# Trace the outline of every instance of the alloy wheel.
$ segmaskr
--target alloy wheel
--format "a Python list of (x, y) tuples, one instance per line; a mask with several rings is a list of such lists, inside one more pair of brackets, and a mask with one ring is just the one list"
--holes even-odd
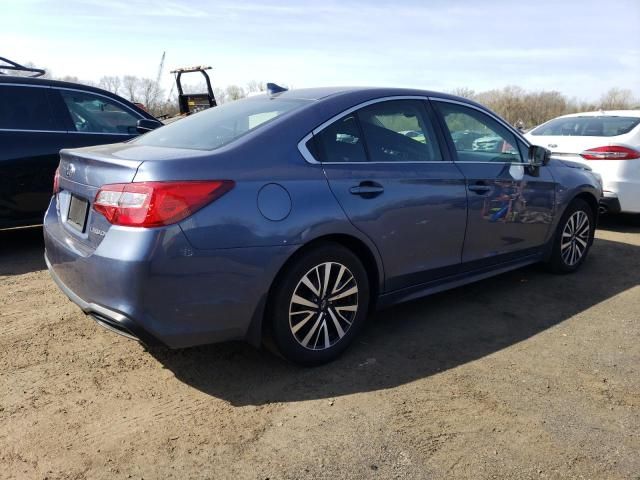
[(291, 298), (289, 310), (289, 326), (294, 337), (299, 344), (305, 348), (312, 350), (324, 350), (331, 347), (341, 340), (350, 329), (358, 311), (358, 287), (355, 277), (346, 266), (336, 262), (326, 262), (318, 265), (307, 272), (298, 283)]
[(568, 219), (562, 232), (561, 247), (561, 253), (562, 259), (566, 265), (573, 266), (577, 264), (585, 254), (588, 246), (590, 234), (590, 224), (588, 215), (583, 210), (577, 210)]

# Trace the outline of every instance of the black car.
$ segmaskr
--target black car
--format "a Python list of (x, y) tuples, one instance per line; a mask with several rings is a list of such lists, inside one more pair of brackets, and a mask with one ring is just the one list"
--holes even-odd
[(72, 148), (120, 142), (130, 139), (161, 124), (152, 115), (130, 102), (116, 95), (101, 89), (79, 84), (40, 78), (10, 76), (5, 74), (0, 76), (0, 229), (41, 224), (51, 196), (54, 174), (59, 162), (59, 151), (64, 148)]

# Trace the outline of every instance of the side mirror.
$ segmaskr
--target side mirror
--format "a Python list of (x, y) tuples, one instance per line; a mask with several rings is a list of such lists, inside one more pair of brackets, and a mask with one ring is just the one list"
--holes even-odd
[(528, 152), (529, 162), (530, 165), (536, 167), (547, 165), (549, 162), (551, 154), (551, 151), (541, 146), (535, 145), (531, 145)]
[(164, 124), (156, 120), (148, 119), (139, 119), (136, 125), (136, 129), (138, 133), (142, 134), (160, 127)]

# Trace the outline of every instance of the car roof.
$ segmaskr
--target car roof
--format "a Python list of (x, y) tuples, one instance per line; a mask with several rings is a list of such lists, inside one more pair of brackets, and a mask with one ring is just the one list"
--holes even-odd
[(368, 94), (372, 97), (397, 96), (430, 96), (461, 101), (467, 103), (476, 104), (471, 100), (444, 93), (428, 90), (406, 88), (386, 87), (364, 86), (341, 86), (336, 87), (325, 87), (307, 88), (287, 90), (281, 93), (275, 94), (280, 98), (319, 100), (331, 96), (347, 96), (353, 94)]
[(66, 81), (57, 80), (42, 78), (26, 77), (6, 75), (0, 75), (0, 84), (15, 84), (41, 86), (47, 86), (74, 89), (95, 93), (116, 99), (120, 102), (126, 102), (127, 106), (134, 109), (138, 112), (142, 114), (147, 118), (154, 119), (152, 115), (139, 107), (132, 102), (118, 95), (100, 88), (84, 84)]
[(609, 116), (640, 117), (640, 109), (635, 110), (605, 110), (585, 112), (576, 113), (564, 115), (556, 118), (588, 117), (605, 116)]

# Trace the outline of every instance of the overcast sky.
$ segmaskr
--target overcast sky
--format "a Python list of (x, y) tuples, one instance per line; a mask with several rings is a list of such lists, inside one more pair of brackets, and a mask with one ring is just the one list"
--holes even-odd
[(272, 81), (297, 87), (333, 85), (370, 85), (415, 87), (439, 90), (467, 87), (479, 91), (516, 84), (528, 89), (559, 90), (567, 95), (592, 100), (611, 87), (630, 88), (640, 97), (640, 0), (574, 1), (548, 0), (524, 1), (426, 1), (410, 0), (385, 1), (339, 0), (244, 2), (240, 0), (0, 0), (0, 54), (19, 62), (31, 61), (49, 69), (57, 76), (69, 75), (96, 81), (102, 76), (131, 74), (155, 78), (162, 51), (167, 51), (163, 85), (170, 86), (169, 68), (203, 63), (213, 66), (213, 85), (221, 87), (234, 83), (243, 86), (250, 80)]

